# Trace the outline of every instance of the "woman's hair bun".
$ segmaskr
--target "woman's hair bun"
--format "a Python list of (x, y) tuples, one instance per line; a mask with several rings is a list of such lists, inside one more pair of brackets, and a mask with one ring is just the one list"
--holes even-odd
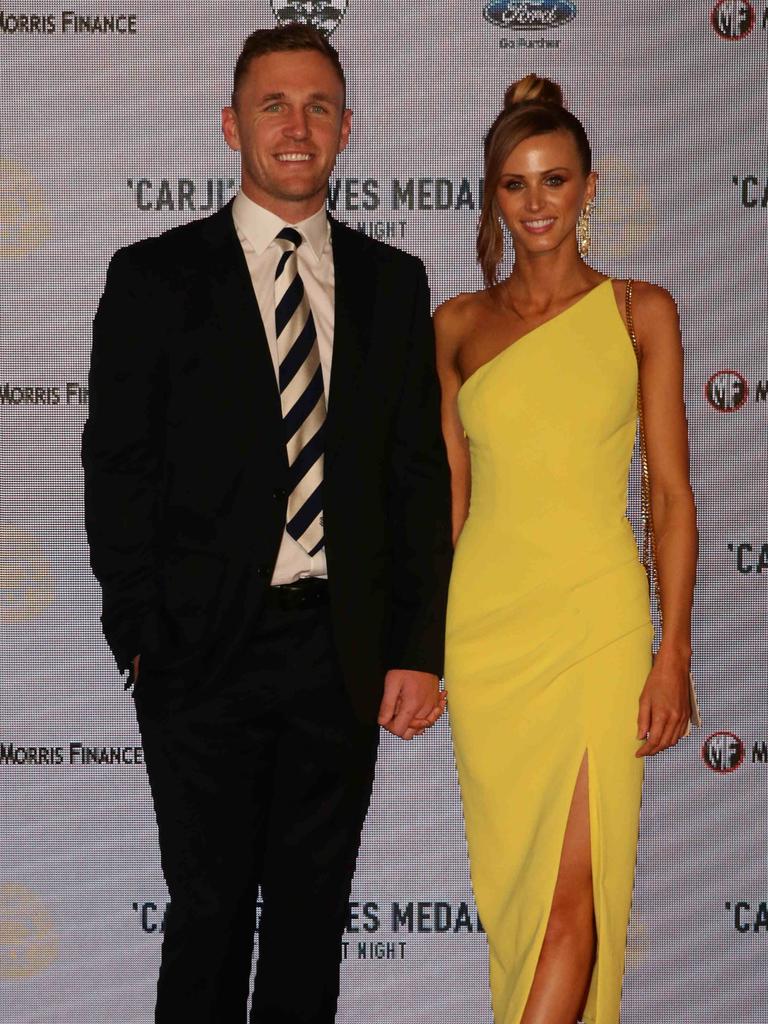
[(558, 84), (547, 78), (540, 78), (534, 74), (530, 74), (511, 85), (506, 91), (504, 99), (504, 111), (508, 111), (518, 104), (527, 102), (548, 103), (564, 107), (562, 91)]

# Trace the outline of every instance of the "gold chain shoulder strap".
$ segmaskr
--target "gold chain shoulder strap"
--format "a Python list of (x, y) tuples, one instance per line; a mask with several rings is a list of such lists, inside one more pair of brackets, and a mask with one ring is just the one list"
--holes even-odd
[(655, 595), (661, 625), (661, 602), (658, 577), (656, 569), (656, 548), (650, 497), (650, 486), (645, 426), (640, 375), (640, 354), (634, 326), (632, 307), (632, 294), (634, 281), (630, 279), (626, 282), (625, 301), (627, 325), (638, 365), (637, 402), (639, 443), (641, 466), (641, 513), (643, 534), (641, 552), (642, 562), (648, 575), (649, 587)]
[[(632, 294), (634, 281), (630, 279), (626, 282), (625, 301), (627, 327), (636, 357), (638, 373), (637, 395), (638, 427), (641, 468), (641, 513), (643, 530), (642, 547), (642, 561), (647, 573), (650, 591), (655, 594), (660, 625), (663, 629), (661, 598), (656, 557), (656, 547), (650, 496), (650, 484), (645, 426), (640, 375), (640, 354), (634, 326), (632, 310)], [(689, 694), (691, 709), (691, 720), (697, 727), (701, 727), (702, 721), (693, 676), (689, 671)], [(690, 733), (690, 721), (685, 736)]]

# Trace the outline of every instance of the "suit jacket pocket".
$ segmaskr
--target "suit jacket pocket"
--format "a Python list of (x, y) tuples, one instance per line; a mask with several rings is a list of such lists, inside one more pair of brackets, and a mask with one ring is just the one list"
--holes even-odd
[(161, 601), (159, 612), (158, 647), (153, 661), (166, 662), (186, 659), (195, 655), (215, 637), (222, 615), (221, 598), (225, 577), (226, 557), (218, 553), (189, 549), (172, 549), (165, 557), (161, 578)]

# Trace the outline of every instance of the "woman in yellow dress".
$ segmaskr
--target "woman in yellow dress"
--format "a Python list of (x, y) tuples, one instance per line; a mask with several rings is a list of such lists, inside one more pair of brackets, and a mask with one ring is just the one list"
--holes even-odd
[[(682, 351), (675, 303), (666, 290), (637, 281), (632, 295), (638, 358), (626, 329), (625, 283), (603, 276), (583, 261), (597, 180), (583, 126), (563, 105), (559, 86), (531, 75), (510, 88), (485, 143), (485, 198), (478, 237), (478, 254), (487, 288), (457, 296), (440, 307), (435, 317), (445, 436), (453, 477), (455, 554), (449, 601), (445, 674), (475, 895), (489, 941), (492, 1000), (496, 1024), (614, 1024), (619, 1020), (624, 955), (636, 853), (643, 759), (680, 740), (689, 722), (690, 621), (697, 545), (694, 502), (689, 482)], [(653, 663), (648, 584), (626, 514), (627, 482), (637, 418), (638, 359), (646, 428), (664, 629), (663, 640)], [(514, 245), (514, 269), (504, 281), (496, 278), (503, 251), (502, 220)]]

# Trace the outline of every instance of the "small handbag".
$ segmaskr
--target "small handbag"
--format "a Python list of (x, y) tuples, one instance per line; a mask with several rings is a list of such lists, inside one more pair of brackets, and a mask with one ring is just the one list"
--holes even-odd
[[(632, 313), (632, 298), (633, 280), (627, 280), (625, 298), (627, 327), (638, 364), (637, 400), (639, 444), (641, 468), (641, 514), (643, 529), (641, 559), (647, 573), (650, 593), (655, 593), (659, 622), (663, 629), (661, 601), (656, 559), (656, 546), (650, 498), (650, 488), (646, 438), (639, 368), (640, 358)], [(691, 715), (684, 737), (690, 734), (691, 722), (700, 728), (702, 724), (693, 675), (689, 670), (689, 691)]]

